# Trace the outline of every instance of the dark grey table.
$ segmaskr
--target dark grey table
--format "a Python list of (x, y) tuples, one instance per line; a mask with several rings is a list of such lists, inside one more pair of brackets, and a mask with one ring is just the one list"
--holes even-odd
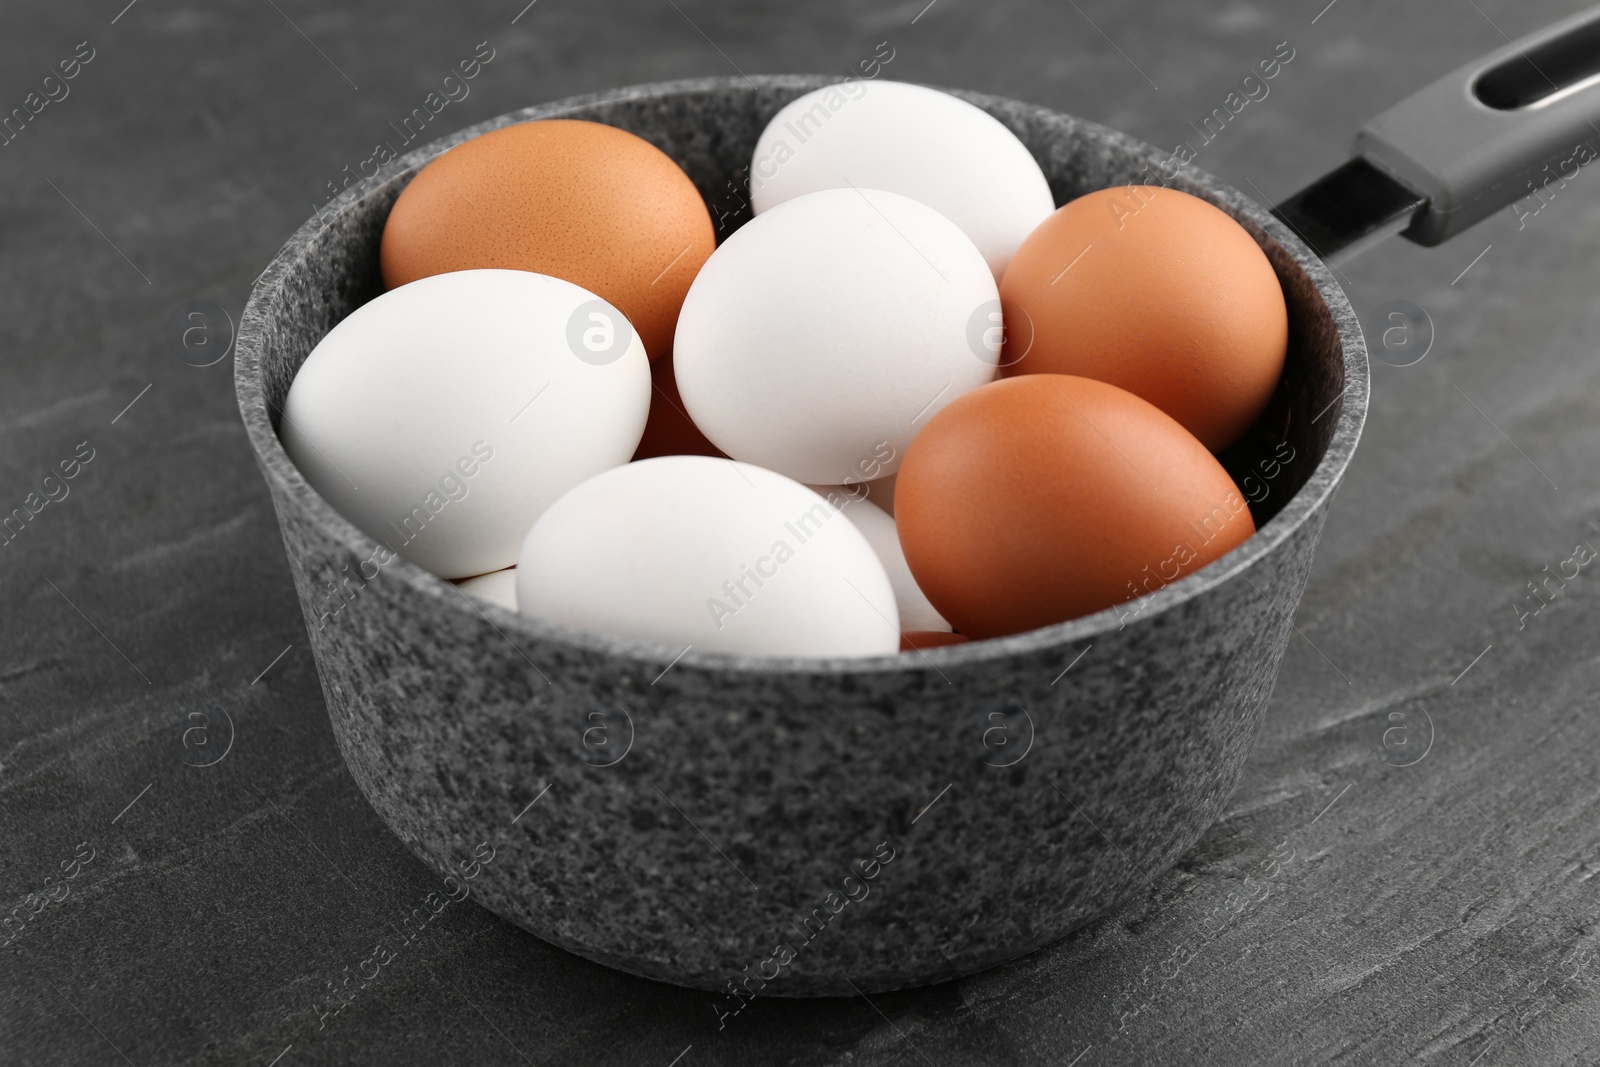
[[(360, 797), (335, 750), (272, 513), (236, 416), (230, 360), (190, 367), (167, 335), (174, 316), (210, 300), (235, 318), (272, 251), (482, 41), (495, 56), (427, 136), (541, 100), (628, 83), (737, 70), (844, 72), (889, 44), (887, 77), (969, 87), (1066, 109), (1172, 146), (1282, 41), (1295, 58), (1196, 160), (1246, 191), (1277, 199), (1338, 161), (1360, 121), (1437, 74), (1579, 6), (1555, 0), (1295, 0), (1291, 2), (713, 3), (311, 3), (306, 0), (24, 2), (0, 10), (0, 115), (24, 108), (0, 154), (0, 514), (29, 510), (0, 544), (0, 899), (9, 909), (42, 891), (0, 953), (0, 1063), (111, 1063), (939, 1064), (1287, 1063), (1580, 1064), (1600, 1056), (1600, 772), (1600, 568), (1568, 562), (1600, 533), (1600, 177), (1584, 172), (1532, 217), (1507, 213), (1433, 252), (1397, 242), (1344, 269), (1358, 311), (1409, 299), (1432, 320), (1432, 348), (1418, 364), (1375, 367), (1372, 419), (1328, 528), (1260, 744), (1227, 814), (1179, 864), (1118, 913), (1019, 963), (928, 990), (831, 1002), (761, 1001), (719, 1032), (711, 996), (634, 979), (559, 952), (469, 904), (450, 905), (338, 1015), (329, 994), (369, 956), (376, 937), (437, 887)], [(1423, 327), (1374, 350), (1391, 365), (1416, 358)], [(214, 316), (197, 324), (220, 346), (228, 327)], [(45, 483), (64, 461), (77, 477)]]

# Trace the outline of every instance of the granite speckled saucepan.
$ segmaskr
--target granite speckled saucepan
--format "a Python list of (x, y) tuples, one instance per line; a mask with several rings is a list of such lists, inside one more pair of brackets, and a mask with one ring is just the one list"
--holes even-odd
[[(533, 107), (467, 129), (398, 160), (302, 227), (260, 278), (244, 315), (237, 348), (237, 387), (244, 420), (274, 502), (336, 738), (352, 775), (385, 823), (429, 866), (500, 916), (569, 951), (642, 976), (741, 995), (814, 996), (879, 991), (940, 981), (1023, 955), (1104, 914), (1177, 860), (1223, 810), (1260, 727), (1330, 501), (1362, 430), (1369, 382), (1363, 332), (1327, 266), (1274, 215), (1198, 170), (1185, 166), (1169, 183), (1222, 207), (1254, 236), (1273, 264), (1288, 300), (1291, 338), (1284, 380), (1270, 410), (1225, 460), (1241, 486), (1248, 475), (1259, 533), (1218, 562), (1133, 604), (1026, 634), (915, 654), (834, 661), (707, 654), (578, 632), (477, 601), (404, 560), (374, 567), (379, 545), (335, 512), (296, 471), (277, 439), (281, 407), (296, 369), (332, 325), (381, 291), (377, 249), (387, 213), (407, 181), (432, 157), (492, 127), (555, 116), (591, 119), (635, 131), (678, 161), (730, 231), (748, 216), (738, 179), (767, 120), (790, 99), (837, 78), (775, 76), (690, 81), (630, 88)], [(1042, 164), (1058, 203), (1103, 186), (1147, 180), (1168, 154), (1096, 124), (998, 97), (959, 93), (1013, 130)]]

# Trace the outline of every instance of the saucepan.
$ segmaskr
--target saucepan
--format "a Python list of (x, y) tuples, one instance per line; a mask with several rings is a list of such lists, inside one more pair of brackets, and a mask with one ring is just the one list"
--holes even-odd
[(1273, 211), (1163, 151), (1100, 125), (1025, 103), (958, 91), (1011, 129), (1039, 160), (1058, 204), (1101, 187), (1156, 180), (1213, 202), (1248, 229), (1270, 260), (1287, 298), (1291, 343), (1276, 399), (1225, 463), (1250, 499), (1259, 532), (1221, 560), (1132, 604), (1016, 636), (898, 656), (827, 660), (710, 654), (579, 632), (481, 602), (402, 559), (386, 565), (330, 618), (324, 604), (380, 548), (312, 490), (278, 441), (279, 414), (295, 370), (332, 326), (380, 291), (378, 243), (390, 205), (423, 164), (466, 139), (508, 124), (560, 116), (614, 124), (649, 140), (681, 164), (729, 231), (750, 216), (738, 180), (766, 123), (786, 102), (838, 78), (787, 76), (695, 80), (632, 87), (530, 107), (460, 131), (397, 160), (302, 226), (256, 283), (238, 333), (237, 393), (250, 440), (271, 493), (336, 739), (352, 776), (385, 823), (423, 862), (500, 916), (549, 942), (615, 969), (726, 994), (730, 1011), (750, 996), (846, 995), (935, 983), (1015, 958), (1060, 938), (1148, 888), (1217, 818), (1235, 787), (1263, 719), (1330, 504), (1362, 430), (1368, 395), (1368, 360), (1360, 324), (1324, 259), (1394, 232), (1432, 245), (1540, 190), (1600, 137), (1600, 16), (1590, 11), (1450, 75), (1370, 123), (1357, 138), (1355, 160)]

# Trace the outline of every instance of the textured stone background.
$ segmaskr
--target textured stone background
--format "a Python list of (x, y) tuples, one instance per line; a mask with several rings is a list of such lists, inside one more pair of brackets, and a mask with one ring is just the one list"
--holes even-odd
[[(1599, 179), (1585, 172), (1521, 229), (1510, 211), (1437, 251), (1395, 243), (1343, 269), (1362, 315), (1400, 298), (1425, 308), (1437, 334), (1427, 358), (1404, 369), (1377, 364), (1369, 428), (1330, 521), (1261, 743), (1228, 812), (1191, 853), (1121, 912), (1020, 963), (918, 993), (806, 1003), (759, 1001), (719, 1033), (709, 997), (620, 975), (560, 953), (468, 904), (450, 904), (340, 1013), (319, 1024), (316, 1003), (438, 885), (375, 819), (336, 754), (272, 514), (236, 416), (229, 363), (187, 367), (165, 339), (168, 316), (190, 300), (212, 300), (237, 318), (252, 279), (282, 240), (480, 40), (496, 50), (468, 97), (433, 120), (439, 132), (541, 100), (627, 83), (739, 70), (842, 72), (890, 42), (889, 77), (971, 87), (1071, 111), (1171, 146), (1285, 39), (1296, 58), (1197, 161), (1240, 187), (1275, 199), (1339, 161), (1359, 121), (1435, 75), (1581, 5), (1553, 0), (1350, 0), (1265, 3), (758, 3), (535, 3), (441, 5), (250, 0), (200, 5), (27, 1), (0, 10), (0, 111), (10, 111), (86, 38), (96, 57), (0, 157), (0, 512), (11, 510), (85, 440), (95, 458), (0, 556), (0, 903), (16, 908), (84, 844), (78, 876), (0, 949), (0, 1063), (953, 1064), (1273, 1063), (1582, 1064), (1600, 1047), (1599, 778), (1596, 773), (1600, 568), (1586, 568), (1519, 628), (1518, 604), (1584, 540), (1600, 548)], [(210, 715), (213, 767), (179, 741), (191, 711)]]

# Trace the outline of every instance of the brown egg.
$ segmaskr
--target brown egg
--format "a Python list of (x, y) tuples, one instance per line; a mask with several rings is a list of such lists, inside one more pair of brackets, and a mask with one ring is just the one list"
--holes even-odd
[(965, 635), (944, 631), (906, 631), (901, 634), (900, 652), (910, 652), (965, 643), (969, 640)]
[(651, 363), (653, 388), (645, 429), (632, 459), (636, 460), (671, 455), (700, 455), (726, 459), (725, 454), (707, 439), (688, 415), (676, 385), (671, 355)]
[(1103, 189), (1070, 201), (1030, 233), (1008, 266), (999, 289), (1008, 342), (1001, 359), (1007, 375), (1042, 373), (1079, 375), (1115, 384), (1149, 401), (1179, 421), (1215, 453), (1236, 441), (1264, 410), (1282, 373), (1287, 343), (1287, 313), (1282, 291), (1269, 261), (1249, 233), (1223, 211), (1198, 198), (1176, 190), (1137, 186)]
[(1248, 506), (1224, 468), (1191, 433), (1151, 404), (1113, 385), (1075, 376), (1031, 374), (987, 384), (956, 399), (932, 418), (910, 444), (898, 473), (895, 508), (900, 541), (914, 578), (935, 608), (962, 634), (977, 640), (1025, 631), (1089, 614), (1153, 592), (1219, 558), (1256, 532)]
[(463, 143), (427, 164), (402, 192), (391, 211), (382, 236), (380, 259), (383, 282), (390, 289), (430, 275), (475, 268), (523, 269), (568, 280), (607, 300), (628, 318), (653, 362), (670, 352), (679, 311), (690, 284), (716, 244), (710, 214), (691, 180), (666, 154), (638, 136), (604, 124), (554, 118), (500, 128)]

